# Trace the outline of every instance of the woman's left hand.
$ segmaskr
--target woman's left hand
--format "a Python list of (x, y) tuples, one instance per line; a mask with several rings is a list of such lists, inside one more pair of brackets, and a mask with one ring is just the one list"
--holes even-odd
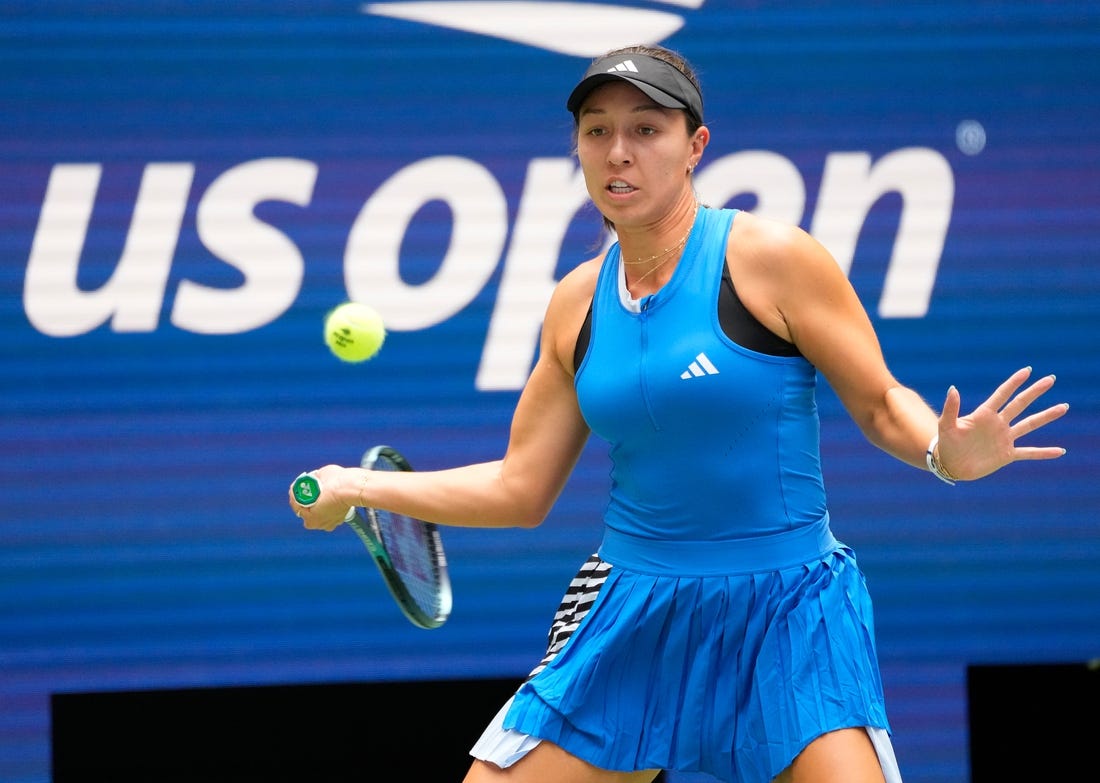
[(1070, 409), (1067, 403), (1058, 404), (1016, 420), (1040, 397), (1052, 388), (1055, 382), (1055, 375), (1045, 376), (1016, 393), (1031, 375), (1032, 368), (1026, 367), (1016, 372), (1000, 385), (990, 397), (970, 414), (960, 417), (961, 395), (953, 385), (949, 390), (939, 419), (937, 455), (940, 466), (957, 480), (974, 480), (988, 475), (1017, 460), (1042, 460), (1058, 458), (1066, 453), (1064, 448), (1056, 446), (1016, 446), (1016, 440), (1060, 418)]

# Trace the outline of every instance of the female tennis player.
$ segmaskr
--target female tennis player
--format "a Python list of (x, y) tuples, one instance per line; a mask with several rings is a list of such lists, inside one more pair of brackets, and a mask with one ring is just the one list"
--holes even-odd
[(466, 783), (604, 783), (651, 780), (662, 770), (703, 771), (722, 781), (820, 783), (899, 782), (875, 648), (871, 601), (854, 554), (831, 531), (820, 463), (814, 375), (820, 370), (866, 438), (891, 456), (948, 482), (978, 480), (1017, 460), (1048, 460), (1064, 455), (1062, 447), (1017, 445), (1018, 440), (1066, 414), (1066, 403), (1027, 412), (1056, 380), (1016, 371), (965, 416), (957, 389), (949, 388), (940, 414), (891, 374), (868, 316), (834, 258), (803, 230), (735, 210), (709, 208), (696, 200), (691, 177), (710, 140), (697, 77), (679, 54), (639, 45), (596, 59), (567, 99), (575, 120), (576, 150), (590, 196), (618, 240), (606, 252), (580, 265), (559, 281), (545, 314), (540, 354), (516, 408), (506, 449), (501, 460), (438, 471), (377, 474), (331, 465), (314, 470), (324, 489), (312, 507), (290, 503), (309, 528), (332, 530), (353, 506), (379, 506), (443, 525), (499, 527), (539, 525), (561, 492), (591, 432), (609, 442), (612, 478), (600, 548), (576, 575), (552, 624), (548, 652), (476, 742)]

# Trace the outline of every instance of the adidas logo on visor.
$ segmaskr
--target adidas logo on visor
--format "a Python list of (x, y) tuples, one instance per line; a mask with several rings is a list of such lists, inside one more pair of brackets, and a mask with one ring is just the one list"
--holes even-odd
[(687, 370), (680, 375), (680, 379), (689, 379), (706, 375), (718, 375), (719, 371), (704, 353), (699, 353), (689, 365)]
[(607, 70), (608, 73), (627, 72), (638, 73), (638, 69), (631, 60), (626, 60)]

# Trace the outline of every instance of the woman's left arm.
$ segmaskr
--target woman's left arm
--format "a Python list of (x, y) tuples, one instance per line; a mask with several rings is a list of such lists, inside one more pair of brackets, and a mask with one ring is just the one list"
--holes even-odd
[(792, 341), (823, 374), (869, 442), (914, 467), (930, 468), (929, 449), (935, 446), (934, 459), (944, 476), (962, 480), (982, 478), (1019, 459), (1054, 459), (1066, 453), (1060, 446), (1016, 446), (1016, 440), (1065, 415), (1069, 406), (1063, 402), (1027, 415), (1029, 408), (1055, 384), (1054, 376), (1044, 376), (1025, 386), (1032, 373), (1030, 366), (1015, 372), (969, 414), (961, 415), (960, 393), (952, 386), (948, 391), (941, 413), (937, 414), (915, 391), (900, 383), (889, 370), (873, 326), (848, 279), (827, 249), (798, 227), (782, 230), (772, 226), (766, 252), (780, 269), (773, 280), (775, 300)]

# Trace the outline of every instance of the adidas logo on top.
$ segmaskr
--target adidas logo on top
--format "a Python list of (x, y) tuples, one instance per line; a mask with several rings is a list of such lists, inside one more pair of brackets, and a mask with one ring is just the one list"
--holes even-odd
[(638, 70), (631, 60), (626, 60), (607, 70), (609, 73), (616, 72), (630, 72), (637, 73)]
[(704, 353), (699, 353), (689, 365), (687, 370), (682, 373), (680, 379), (689, 379), (706, 375), (714, 375), (719, 374), (719, 371), (708, 358)]

